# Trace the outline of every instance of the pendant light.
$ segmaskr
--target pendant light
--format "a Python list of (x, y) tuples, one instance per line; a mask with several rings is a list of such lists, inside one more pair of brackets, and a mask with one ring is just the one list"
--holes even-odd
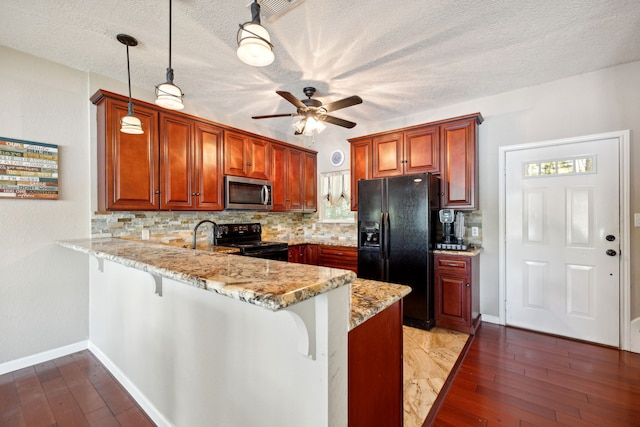
[(126, 46), (127, 58), (128, 89), (129, 91), (128, 110), (128, 114), (120, 119), (121, 127), (120, 131), (129, 134), (142, 134), (144, 133), (140, 119), (134, 116), (131, 92), (130, 66), (129, 57), (129, 46), (137, 46), (138, 43), (136, 39), (126, 34), (117, 34), (117, 40)]
[(271, 64), (274, 60), (273, 46), (270, 41), (270, 37), (266, 29), (260, 23), (260, 6), (256, 0), (251, 5), (252, 17), (252, 21), (241, 24), (237, 36), (238, 47), (237, 52), (238, 57), (246, 64), (259, 67)]
[(166, 75), (166, 82), (158, 85), (155, 87), (156, 91), (156, 104), (162, 107), (173, 110), (181, 110), (184, 108), (183, 99), (184, 95), (180, 88), (173, 83), (174, 73), (171, 64), (172, 27), (172, 0), (169, 0), (169, 64)]

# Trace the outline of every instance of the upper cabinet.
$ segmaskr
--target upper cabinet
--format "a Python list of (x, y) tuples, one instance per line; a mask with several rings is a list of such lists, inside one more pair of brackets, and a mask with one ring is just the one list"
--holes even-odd
[(242, 176), (261, 179), (267, 179), (269, 174), (270, 158), (270, 149), (268, 140), (253, 137), (242, 133), (225, 130), (224, 147), (224, 174), (229, 175)]
[(220, 178), (222, 145), (222, 129), (202, 123), (170, 114), (161, 113), (160, 118), (161, 139), (160, 143), (161, 151), (160, 182), (161, 208), (175, 210), (223, 210), (222, 187)]
[(314, 212), (317, 208), (317, 181), (316, 177), (317, 153), (275, 143), (271, 143), (271, 180), (273, 184), (272, 189), (273, 211)]
[(134, 115), (142, 120), (143, 134), (133, 135), (120, 132), (120, 119), (128, 113), (127, 97), (100, 90), (90, 99), (97, 106), (98, 178), (98, 209), (126, 211), (145, 210), (203, 210), (212, 211), (224, 209), (223, 189), (224, 174), (272, 180), (274, 210), (314, 211), (316, 207), (316, 153), (306, 149), (233, 129), (182, 113), (165, 110), (151, 104), (139, 101), (134, 101)]
[(351, 211), (358, 211), (358, 181), (362, 179), (372, 179), (372, 139), (366, 139), (352, 140), (351, 147), (350, 163), (351, 179)]
[(372, 139), (373, 168), (372, 173), (373, 178), (379, 178), (426, 172), (438, 173), (440, 160), (439, 155), (439, 135), (437, 126), (429, 126), (427, 127), (406, 132), (398, 132), (377, 136)]
[(464, 209), (473, 210), (478, 209), (477, 190), (477, 127), (483, 120), (480, 113), (351, 139), (351, 183), (352, 193), (351, 210), (357, 210), (358, 204), (357, 181), (361, 179), (382, 178), (428, 172), (441, 177), (440, 206), (444, 208)]
[(479, 206), (477, 197), (478, 191), (477, 144), (478, 146), (477, 131), (478, 120), (474, 119), (462, 120), (442, 125), (440, 128), (442, 155), (441, 186), (441, 204), (444, 208), (477, 210)]
[(120, 133), (120, 119), (127, 114), (127, 101), (101, 97), (96, 101), (98, 126), (97, 143), (98, 191), (98, 210), (156, 210), (160, 208), (159, 189), (159, 174), (158, 117), (159, 113), (155, 110), (136, 105), (134, 114), (141, 120), (144, 133), (137, 135)]

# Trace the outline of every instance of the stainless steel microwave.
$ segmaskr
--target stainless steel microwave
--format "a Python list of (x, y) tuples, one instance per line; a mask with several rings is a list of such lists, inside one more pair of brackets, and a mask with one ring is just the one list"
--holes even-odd
[(258, 210), (273, 210), (272, 193), (272, 182), (267, 180), (232, 176), (225, 176), (225, 209)]

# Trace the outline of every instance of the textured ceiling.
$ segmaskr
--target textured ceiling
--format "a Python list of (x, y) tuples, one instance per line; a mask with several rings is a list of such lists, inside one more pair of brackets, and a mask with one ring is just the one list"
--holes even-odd
[[(241, 63), (235, 54), (237, 25), (250, 20), (249, 0), (174, 0), (172, 61), (176, 83), (186, 93), (185, 104), (247, 119), (254, 115), (292, 112), (296, 109), (274, 93), (284, 89), (303, 99), (302, 87), (316, 86), (316, 97), (325, 103), (358, 94), (365, 103), (335, 112), (335, 116), (362, 123), (377, 123), (414, 113), (629, 62), (640, 60), (640, 3), (636, 0), (448, 0), (408, 0), (386, 1), (305, 0), (280, 17), (262, 23), (270, 32), (276, 58), (272, 65), (259, 69)], [(132, 85), (150, 89), (164, 81), (168, 58), (168, 0), (69, 0), (63, 1), (3, 0), (0, 21), (0, 44), (74, 68), (126, 82), (126, 49), (115, 38), (119, 32), (137, 37), (139, 45), (130, 49)], [(265, 119), (259, 124), (285, 134), (292, 134), (290, 118)], [(349, 135), (360, 135), (356, 126)]]

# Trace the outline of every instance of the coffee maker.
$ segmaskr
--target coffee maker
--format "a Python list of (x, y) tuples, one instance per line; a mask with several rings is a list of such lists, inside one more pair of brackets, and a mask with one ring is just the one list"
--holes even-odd
[(441, 209), (439, 212), (439, 218), (442, 225), (442, 243), (436, 243), (436, 249), (457, 250), (467, 250), (467, 246), (463, 241), (465, 231), (464, 222), (464, 214), (460, 212), (455, 213), (454, 209)]

